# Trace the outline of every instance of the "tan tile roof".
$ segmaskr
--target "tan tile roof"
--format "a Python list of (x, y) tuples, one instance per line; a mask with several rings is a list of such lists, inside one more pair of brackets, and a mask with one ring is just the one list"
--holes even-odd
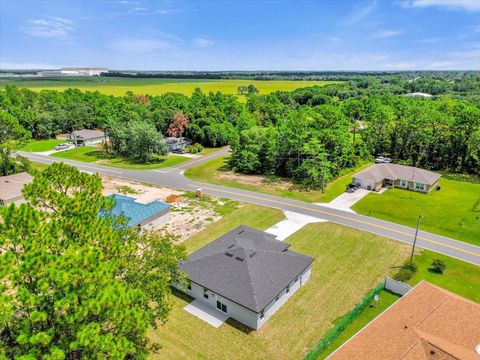
[(99, 138), (100, 137), (104, 137), (104, 132), (99, 130), (94, 130), (84, 129), (82, 130), (75, 131), (71, 134), (76, 135), (76, 136), (86, 140), (91, 139)]
[(25, 172), (7, 176), (0, 177), (0, 199), (6, 201), (11, 200), (9, 199), (14, 199), (22, 195), (22, 189), (24, 185), (32, 181), (32, 176)]
[(429, 185), (434, 184), (441, 176), (440, 174), (426, 170), (420, 168), (395, 164), (374, 164), (354, 175), (354, 178), (369, 180), (377, 182), (387, 179), (392, 180), (405, 180), (412, 181)]
[(479, 360), (480, 356), (475, 350), (480, 343), (480, 305), (429, 283), (423, 280), (403, 297), (354, 336), (328, 358), (330, 360), (383, 360), (387, 359), (418, 360)]

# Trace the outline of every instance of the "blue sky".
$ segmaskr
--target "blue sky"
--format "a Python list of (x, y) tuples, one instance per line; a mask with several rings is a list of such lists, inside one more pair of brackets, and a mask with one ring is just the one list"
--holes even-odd
[(0, 0), (0, 68), (56, 68), (64, 66), (103, 66), (112, 69), (166, 70), (361, 70), (480, 69), (480, 0), (451, 0), (271, 1), (147, 1), (142, 0), (48, 1)]

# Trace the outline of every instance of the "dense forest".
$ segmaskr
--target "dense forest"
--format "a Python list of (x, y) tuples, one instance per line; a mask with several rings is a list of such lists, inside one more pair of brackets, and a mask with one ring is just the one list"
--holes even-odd
[[(448, 72), (438, 79), (434, 72), (431, 76), (412, 79), (396, 75), (370, 76), (363, 75), (342, 84), (308, 87), (289, 92), (279, 92), (263, 95), (254, 93), (247, 96), (246, 104), (240, 103), (235, 96), (218, 93), (204, 94), (198, 88), (190, 97), (173, 93), (157, 96), (127, 94), (121, 97), (108, 96), (95, 92), (82, 92), (77, 89), (69, 89), (62, 92), (47, 90), (39, 92), (8, 86), (0, 94), (0, 142), (5, 143), (10, 139), (22, 140), (48, 138), (80, 128), (101, 128), (112, 134), (112, 150), (124, 155), (128, 139), (147, 139), (151, 154), (163, 154), (166, 148), (157, 145), (168, 132), (174, 118), (180, 116), (185, 119), (184, 135), (205, 146), (231, 145), (233, 152), (229, 162), (232, 168), (242, 173), (276, 175), (290, 178), (305, 185), (316, 187), (338, 175), (343, 169), (355, 166), (360, 160), (379, 155), (392, 157), (396, 162), (420, 166), (428, 169), (475, 174), (480, 174), (480, 77), (478, 73)], [(422, 92), (434, 95), (428, 98), (404, 96), (413, 92)], [(151, 156), (137, 156), (138, 160), (149, 161)]]

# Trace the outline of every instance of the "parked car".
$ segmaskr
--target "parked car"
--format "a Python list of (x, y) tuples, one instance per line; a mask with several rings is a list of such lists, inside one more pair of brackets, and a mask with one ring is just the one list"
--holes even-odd
[(352, 184), (348, 184), (346, 188), (346, 192), (351, 193), (352, 193), (359, 189), (360, 188), (360, 184), (358, 183), (350, 183)]
[(393, 159), (385, 157), (381, 156), (380, 156), (375, 159), (375, 163), (391, 163)]
[(60, 144), (56, 146), (55, 145), (55, 150), (64, 150), (69, 148), (70, 146), (71, 145), (67, 143), (64, 143)]

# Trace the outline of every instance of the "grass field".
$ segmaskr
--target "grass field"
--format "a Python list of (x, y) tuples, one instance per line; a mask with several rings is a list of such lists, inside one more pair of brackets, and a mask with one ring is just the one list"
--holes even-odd
[[(287, 239), (293, 250), (315, 257), (311, 278), (308, 284), (300, 289), (292, 297), (259, 331), (249, 332), (231, 324), (224, 324), (218, 329), (212, 327), (184, 311), (183, 308), (190, 300), (183, 296), (174, 296), (172, 311), (166, 324), (150, 330), (149, 334), (151, 339), (160, 343), (162, 347), (159, 354), (151, 356), (155, 359), (165, 358), (188, 359), (194, 358), (209, 359), (301, 359), (326, 331), (332, 326), (336, 319), (352, 308), (363, 296), (367, 291), (375, 286), (387, 275), (395, 271), (392, 267), (400, 265), (408, 255), (408, 248), (400, 243), (390, 241), (375, 235), (330, 223), (308, 225)], [(230, 224), (227, 226), (216, 223), (186, 243), (187, 248), (191, 251), (214, 239), (229, 228), (246, 221), (235, 211), (222, 220)], [(240, 209), (253, 222), (261, 221), (265, 216), (261, 213), (250, 208), (245, 207)], [(262, 229), (272, 225), (262, 221)]]
[[(414, 277), (408, 283), (415, 285), (423, 279), (455, 293), (459, 295), (480, 303), (480, 267), (453, 258), (429, 251), (424, 250), (422, 253), (414, 257), (414, 261), (418, 268), (418, 270)], [(433, 259), (440, 259), (444, 261), (446, 265), (446, 270), (443, 275), (429, 271)]]
[(109, 155), (103, 151), (96, 148), (84, 146), (86, 147), (80, 147), (76, 149), (72, 149), (51, 154), (50, 156), (63, 159), (73, 160), (90, 163), (94, 163), (120, 168), (136, 170), (143, 170), (163, 168), (177, 165), (184, 162), (191, 160), (191, 158), (177, 155), (168, 155), (164, 161), (154, 162), (145, 164), (143, 163), (138, 163), (132, 160), (122, 158)]
[(48, 139), (46, 140), (31, 140), (26, 143), (26, 144), (19, 148), (19, 150), (31, 152), (42, 152), (52, 150), (58, 145), (62, 143), (65, 143), (65, 140)]
[(258, 89), (260, 93), (268, 93), (279, 90), (282, 91), (291, 91), (298, 88), (316, 85), (322, 85), (334, 83), (340, 83), (332, 81), (306, 81), (242, 80), (210, 80), (200, 79), (196, 80), (168, 79), (138, 79), (99, 77), (89, 77), (87, 78), (70, 78), (54, 79), (34, 78), (24, 79), (16, 78), (0, 79), (0, 88), (4, 88), (8, 84), (14, 85), (35, 90), (49, 89), (62, 91), (69, 88), (77, 88), (83, 91), (98, 91), (105, 94), (119, 96), (124, 95), (127, 91), (131, 91), (135, 94), (143, 94), (158, 95), (170, 92), (181, 93), (187, 95), (191, 95), (195, 88), (200, 87), (204, 93), (221, 91), (226, 94), (237, 94), (237, 87), (252, 84)]
[(425, 194), (399, 189), (391, 189), (382, 194), (369, 194), (352, 207), (359, 213), (406, 225), (415, 228), (418, 215), (422, 215), (421, 229), (477, 245), (480, 245), (480, 183), (453, 180), (442, 178), (440, 182), (441, 190)]
[(317, 359), (324, 359), (338, 348), (371, 321), (400, 298), (400, 296), (387, 291), (383, 291), (379, 293), (379, 299), (377, 303), (373, 302), (363, 310), (357, 318), (341, 333), (339, 337), (332, 342), (320, 355)]
[(249, 178), (258, 178), (243, 175), (237, 176), (229, 170), (225, 163), (228, 156), (223, 156), (207, 162), (196, 167), (190, 168), (185, 172), (185, 176), (193, 180), (227, 186), (241, 189), (260, 192), (308, 202), (328, 202), (344, 192), (346, 187), (352, 180), (352, 175), (361, 169), (367, 167), (370, 163), (364, 163), (355, 169), (347, 171), (338, 178), (328, 184), (324, 193), (319, 190), (312, 191), (308, 191), (290, 183), (266, 180), (258, 183), (249, 182)]
[[(419, 254), (414, 257), (414, 261), (418, 268), (417, 272), (409, 282), (413, 286), (424, 280), (453, 292), (459, 295), (474, 301), (480, 303), (480, 267), (433, 252), (424, 250)], [(324, 359), (382, 312), (400, 297), (384, 290), (379, 296), (379, 302), (374, 306), (370, 305), (342, 332), (340, 336), (330, 344), (328, 348), (322, 353), (319, 359)], [(434, 259), (442, 259), (446, 264), (447, 268), (444, 274), (439, 274), (429, 271), (431, 264)]]

